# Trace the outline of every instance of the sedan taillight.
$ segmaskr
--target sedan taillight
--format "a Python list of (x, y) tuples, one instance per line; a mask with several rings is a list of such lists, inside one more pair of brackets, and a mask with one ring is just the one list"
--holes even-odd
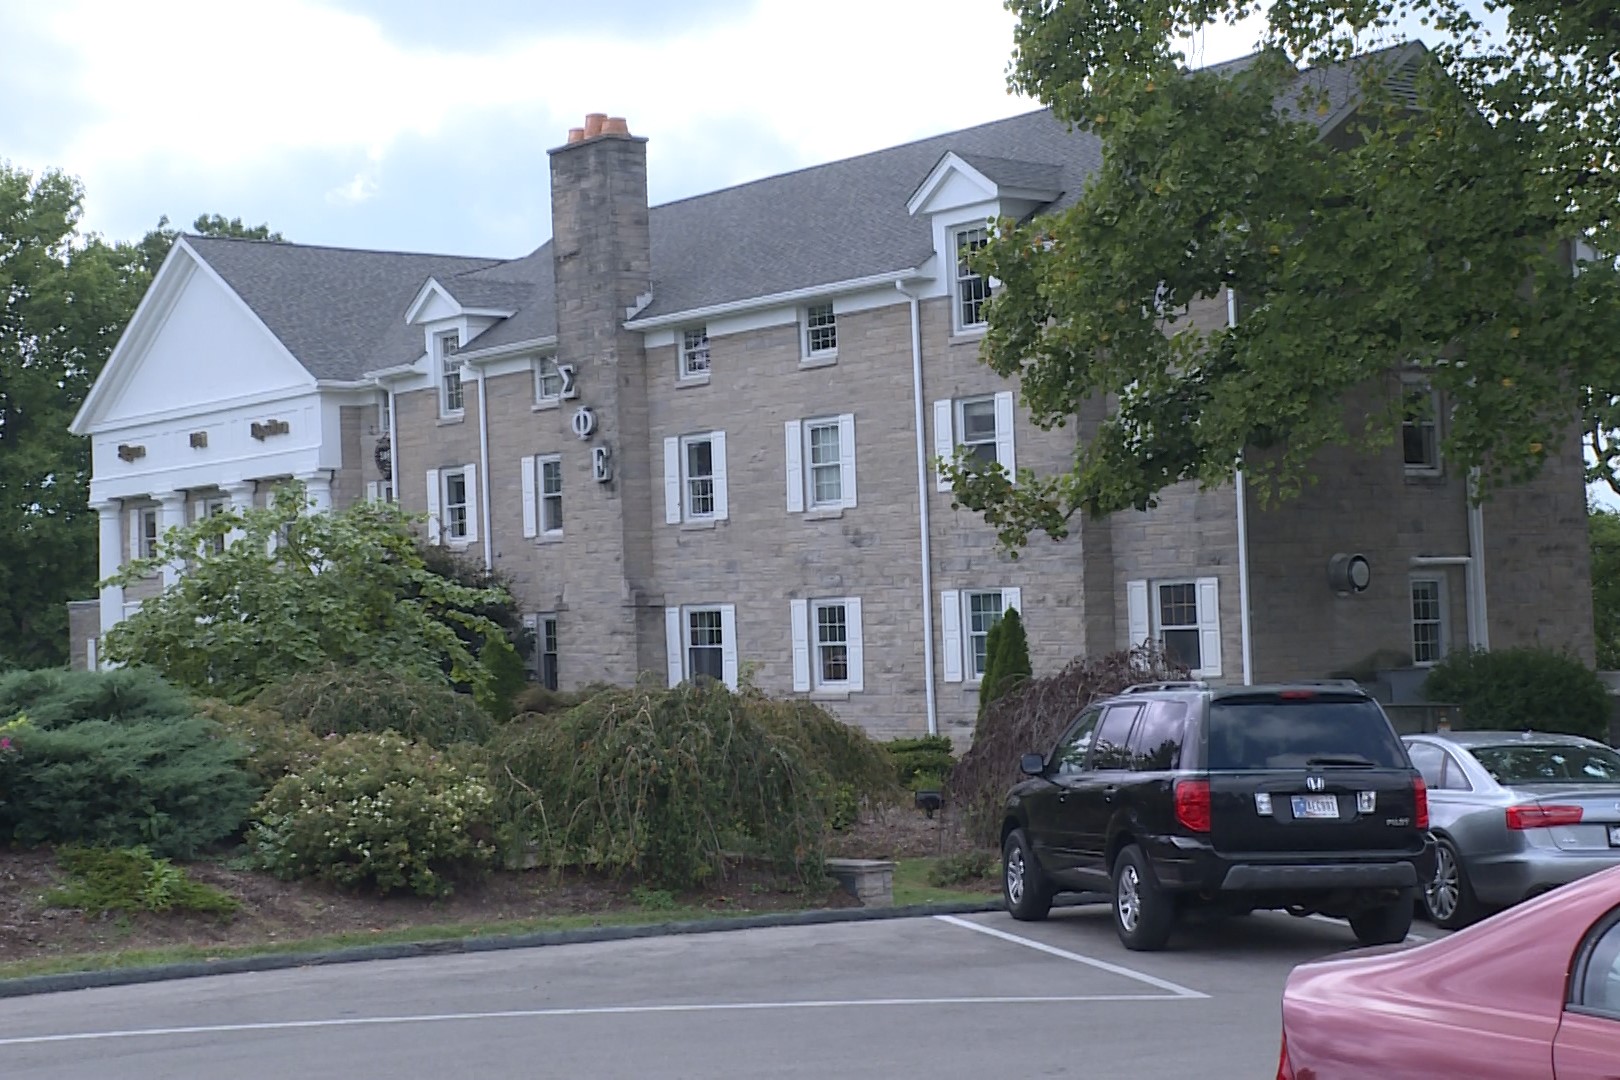
[(1506, 809), (1506, 825), (1511, 830), (1521, 831), (1529, 829), (1580, 824), (1583, 816), (1583, 808), (1579, 806), (1530, 804), (1510, 807)]

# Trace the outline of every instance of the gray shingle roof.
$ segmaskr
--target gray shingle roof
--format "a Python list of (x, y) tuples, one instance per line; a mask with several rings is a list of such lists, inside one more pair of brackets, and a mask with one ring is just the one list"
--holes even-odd
[[(930, 221), (907, 213), (908, 199), (946, 152), (954, 152), (1001, 186), (1061, 191), (1051, 210), (1073, 203), (1101, 159), (1100, 141), (1089, 133), (1072, 131), (1045, 109), (653, 207), (649, 214), (653, 300), (637, 317), (650, 318), (913, 268), (933, 254)], [(468, 344), (472, 351), (552, 337), (557, 331), (551, 242), (515, 261), (348, 250), (281, 243), (187, 238), (316, 377), (344, 379), (408, 362), (421, 352), (420, 337), (402, 318), (407, 306), (428, 277), (434, 277), (465, 306), (517, 309)], [(1409, 44), (1358, 58), (1358, 63), (1308, 72), (1278, 106), (1288, 110), (1305, 82), (1327, 89), (1331, 108), (1310, 118), (1324, 126), (1337, 122), (1354, 95), (1356, 69), (1375, 58), (1398, 60), (1420, 54), (1423, 47)], [(1253, 57), (1215, 67), (1223, 73), (1242, 69)]]
[(405, 311), (428, 276), (445, 278), (495, 264), (496, 260), (451, 256), (367, 251), (276, 242), (189, 236), (184, 239), (226, 281), (292, 353), (318, 379), (350, 380), (360, 378), (365, 371), (406, 361), (421, 352), (421, 331), (404, 323)]

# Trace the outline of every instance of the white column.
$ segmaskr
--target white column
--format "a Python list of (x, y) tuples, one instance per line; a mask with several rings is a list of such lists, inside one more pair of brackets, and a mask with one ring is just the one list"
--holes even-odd
[[(117, 572), (123, 562), (124, 520), (122, 503), (116, 500), (95, 503), (99, 524), (99, 577), (104, 580)], [(100, 630), (105, 633), (121, 621), (123, 616), (124, 590), (120, 585), (104, 585), (100, 590)]]
[[(184, 528), (186, 521), (187, 494), (176, 491), (157, 495), (160, 503), (159, 528), (160, 537), (172, 528)], [(181, 560), (171, 560), (162, 567), (162, 581), (165, 589), (175, 584), (185, 565)]]
[[(244, 514), (253, 508), (255, 485), (252, 481), (242, 481), (223, 485), (223, 489), (228, 496), (231, 511), (239, 515)], [(242, 537), (243, 533), (240, 528), (234, 528), (228, 533), (226, 541), (227, 545), (233, 544)]]
[(312, 513), (324, 513), (330, 511), (333, 507), (332, 480), (330, 471), (323, 470), (313, 473), (297, 474), (296, 479), (303, 483), (306, 489), (308, 500), (313, 504)]

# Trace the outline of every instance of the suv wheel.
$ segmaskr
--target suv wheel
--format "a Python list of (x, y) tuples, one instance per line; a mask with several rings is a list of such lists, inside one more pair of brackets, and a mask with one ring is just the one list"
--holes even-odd
[(1449, 930), (1464, 928), (1479, 918), (1478, 904), (1455, 846), (1448, 839), (1440, 838), (1436, 846), (1436, 875), (1424, 890), (1422, 900), (1426, 915), (1438, 927)]
[(1151, 873), (1145, 856), (1139, 846), (1131, 845), (1123, 849), (1117, 857), (1113, 871), (1113, 914), (1116, 931), (1125, 948), (1137, 951), (1155, 951), (1165, 947), (1173, 928), (1175, 911), (1173, 898), (1158, 886)]
[(1003, 848), (1003, 876), (1004, 898), (1008, 912), (1016, 919), (1023, 921), (1037, 921), (1047, 918), (1056, 891), (1037, 861), (1023, 829), (1016, 829), (1008, 835)]
[(1414, 915), (1414, 903), (1413, 890), (1403, 890), (1400, 899), (1392, 903), (1366, 909), (1349, 917), (1349, 923), (1359, 943), (1365, 946), (1397, 944), (1405, 940), (1410, 930)]

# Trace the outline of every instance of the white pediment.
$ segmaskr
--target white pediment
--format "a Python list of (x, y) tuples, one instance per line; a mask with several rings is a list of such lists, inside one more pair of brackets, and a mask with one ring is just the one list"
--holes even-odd
[(423, 325), (461, 317), (464, 309), (437, 280), (429, 278), (422, 286), (406, 311), (406, 321), (412, 324)]
[(182, 239), (168, 257), (125, 331), (71, 428), (80, 434), (160, 416), (216, 410), (222, 403), (270, 396), (315, 387), (315, 378), (301, 365), (244, 302)]
[(997, 185), (953, 152), (946, 152), (936, 164), (908, 201), (909, 214), (932, 214), (992, 200), (997, 197)]

